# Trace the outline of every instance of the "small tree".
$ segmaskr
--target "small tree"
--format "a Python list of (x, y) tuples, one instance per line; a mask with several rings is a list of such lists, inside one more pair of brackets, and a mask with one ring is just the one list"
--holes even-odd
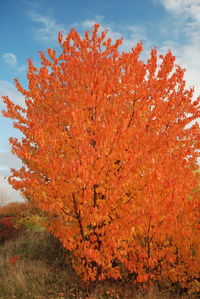
[(7, 196), (5, 191), (1, 190), (0, 193), (0, 207), (4, 206), (9, 200)]
[(141, 42), (128, 53), (119, 53), (118, 48), (123, 40), (117, 40), (113, 45), (110, 39), (105, 40), (106, 32), (98, 33), (99, 25), (95, 25), (91, 34), (86, 32), (83, 39), (73, 28), (64, 40), (60, 32), (58, 39), (62, 52), (57, 58), (55, 50), (47, 49), (48, 58), (40, 52), (42, 66), (38, 70), (30, 59), (27, 77), (29, 82), (27, 91), (15, 80), (16, 86), (26, 99), (26, 109), (14, 104), (8, 97), (3, 97), (8, 110), (3, 112), (4, 116), (15, 120), (14, 126), (24, 134), (22, 140), (10, 137), (13, 153), (23, 161), (24, 165), (20, 170), (12, 169), (12, 176), (8, 179), (15, 189), (19, 190), (39, 208), (48, 212), (50, 218), (49, 229), (63, 243), (64, 247), (73, 252), (75, 270), (86, 280), (104, 279), (106, 277), (120, 278), (125, 268), (135, 282), (142, 283), (167, 277), (174, 281), (184, 282), (187, 287), (191, 279), (198, 276), (199, 266), (199, 247), (196, 236), (198, 231), (195, 210), (198, 203), (194, 200), (188, 200), (188, 194), (197, 184), (197, 173), (195, 173), (199, 144), (199, 127), (197, 123), (187, 126), (199, 116), (199, 98), (192, 102), (193, 89), (185, 90), (184, 70), (175, 65), (175, 58), (170, 51), (164, 56), (158, 56), (156, 49), (152, 50), (149, 60), (145, 63), (138, 58), (143, 48)]

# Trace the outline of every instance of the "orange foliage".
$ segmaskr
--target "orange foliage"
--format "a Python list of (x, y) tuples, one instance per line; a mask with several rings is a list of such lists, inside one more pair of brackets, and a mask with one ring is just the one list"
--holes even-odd
[(198, 173), (195, 172), (199, 146), (199, 124), (188, 125), (199, 116), (199, 99), (192, 101), (193, 89), (185, 90), (184, 70), (175, 64), (175, 58), (169, 50), (165, 56), (158, 56), (156, 48), (152, 50), (149, 60), (145, 63), (139, 59), (143, 44), (138, 44), (129, 52), (121, 53), (117, 50), (123, 40), (117, 40), (113, 45), (111, 39), (106, 39), (106, 32), (98, 33), (99, 25), (95, 24), (91, 34), (87, 31), (83, 39), (73, 28), (65, 39), (60, 32), (58, 39), (63, 53), (57, 56), (55, 50), (47, 49), (48, 58), (41, 52), (41, 66), (38, 70), (30, 59), (27, 77), (29, 82), (27, 91), (15, 79), (16, 87), (26, 98), (26, 108), (16, 105), (7, 97), (3, 97), (8, 110), (3, 112), (5, 116), (15, 120), (14, 126), (24, 134), (22, 140), (11, 138), (12, 150), (23, 162), (25, 166), (18, 170), (13, 169), (9, 181), (15, 189), (19, 190), (39, 208), (48, 212), (51, 220), (48, 225), (49, 229), (63, 243), (64, 247), (72, 251), (74, 256), (74, 267), (84, 280), (101, 280), (107, 277), (120, 278), (125, 268), (134, 282), (146, 285), (151, 281), (168, 278), (173, 282), (178, 282), (189, 288), (191, 280), (198, 277), (200, 264), (199, 253), (197, 208), (198, 201), (188, 196), (197, 185)]

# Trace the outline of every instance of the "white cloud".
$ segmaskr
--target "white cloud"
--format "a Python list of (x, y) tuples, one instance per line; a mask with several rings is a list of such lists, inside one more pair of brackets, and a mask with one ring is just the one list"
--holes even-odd
[[(193, 85), (196, 87), (196, 94), (200, 92), (200, 71), (198, 55), (200, 47), (200, 0), (152, 0), (152, 1), (162, 4), (166, 10), (173, 15), (174, 28), (173, 32), (169, 32), (172, 37), (172, 39), (166, 42), (161, 42), (159, 48), (163, 51), (164, 48), (166, 52), (170, 48), (177, 57), (177, 63), (188, 70), (187, 71), (185, 76), (189, 87)], [(144, 46), (144, 50), (142, 54), (142, 59), (147, 59), (150, 53), (150, 49), (158, 43), (151, 38), (147, 37), (146, 29), (144, 26), (134, 25), (126, 25), (122, 26), (118, 24), (106, 24), (103, 16), (96, 16), (93, 18), (84, 20), (84, 21), (74, 24), (74, 27), (81, 31), (90, 30), (95, 23), (101, 23), (100, 31), (108, 29), (107, 37), (111, 37), (113, 41), (122, 37), (124, 38), (122, 46), (119, 48), (123, 51), (128, 51), (142, 39)], [(58, 22), (51, 16), (44, 15), (37, 13), (32, 8), (32, 11), (28, 13), (34, 23), (40, 24), (38, 28), (34, 30), (34, 37), (38, 40), (50, 43), (56, 41), (57, 37), (59, 31), (63, 31), (64, 25)], [(180, 38), (182, 34), (189, 40), (184, 45), (177, 41), (179, 36)], [(165, 30), (172, 30), (167, 27), (165, 26)]]
[(12, 168), (18, 168), (18, 169), (22, 167), (22, 165), (21, 160), (20, 160), (9, 151), (9, 149), (6, 151), (0, 150), (0, 169), (3, 171), (9, 171), (11, 167)]
[(11, 67), (17, 70), (17, 71), (24, 72), (26, 71), (26, 66), (22, 64), (19, 64), (16, 56), (14, 53), (4, 53), (2, 56), (3, 59), (6, 64)]
[(0, 173), (0, 197), (2, 196), (9, 200), (9, 202), (14, 201), (24, 201), (24, 200), (21, 196), (19, 192), (13, 189), (11, 185), (10, 185), (5, 177), (4, 172), (3, 174), (1, 170)]
[[(165, 41), (161, 41), (158, 50), (158, 54), (166, 54), (169, 48), (176, 57), (176, 64), (179, 64), (182, 68), (186, 69), (185, 76), (186, 84), (186, 88), (195, 87), (194, 98), (200, 95), (200, 62), (199, 58), (200, 40), (200, 27), (194, 25), (188, 25), (183, 28), (183, 24), (184, 20), (180, 21), (179, 19), (175, 17), (174, 22), (176, 27), (175, 36), (172, 35), (172, 39)], [(78, 24), (76, 24), (78, 28), (85, 30), (91, 30), (92, 26), (96, 23), (101, 23), (100, 30), (101, 31), (108, 29), (107, 37), (111, 37), (113, 41), (122, 37), (124, 38), (121, 48), (122, 51), (128, 51), (134, 46), (141, 40), (142, 40), (144, 48), (141, 57), (143, 60), (147, 60), (149, 57), (151, 48), (155, 46), (155, 40), (151, 40), (147, 35), (146, 28), (141, 26), (133, 25), (127, 26), (129, 25), (122, 26), (114, 24), (105, 24), (102, 17), (97, 17), (93, 19), (88, 19)], [(170, 10), (178, 8), (185, 3), (185, 9), (188, 7), (187, 2), (193, 2), (189, 0), (189, 1), (180, 0), (176, 2), (176, 0), (167, 1), (163, 1)], [(188, 38), (188, 43), (182, 44), (176, 37), (183, 34), (186, 34)], [(193, 11), (193, 7), (189, 7), (188, 9), (191, 14), (195, 15)], [(200, 7), (200, 0), (196, 1), (192, 1), (199, 5)], [(184, 12), (182, 17), (185, 18)]]
[[(11, 132), (11, 128), (8, 128), (8, 124), (2, 116), (0, 116), (1, 120), (0, 133), (1, 138), (0, 141), (0, 193), (5, 192), (8, 198), (13, 201), (17, 201), (22, 200), (21, 196), (20, 196), (19, 192), (15, 191), (8, 183), (7, 180), (4, 180), (4, 177), (8, 177), (10, 174), (10, 169), (11, 167), (19, 169), (22, 165), (20, 160), (15, 156), (11, 153), (10, 146), (7, 140), (3, 140), (4, 136), (8, 135), (9, 136), (5, 139), (9, 138), (10, 134), (10, 133), (15, 137), (16, 132)], [(9, 96), (10, 99), (15, 103), (20, 105), (25, 106), (25, 103), (24, 98), (17, 90), (14, 84), (8, 83), (10, 82), (0, 80), (0, 96)], [(0, 108), (5, 110), (5, 107), (1, 100)], [(11, 123), (10, 121), (10, 125), (11, 127)]]
[(28, 14), (31, 18), (33, 22), (38, 23), (42, 26), (41, 27), (37, 29), (34, 30), (34, 38), (43, 42), (53, 42), (57, 40), (58, 32), (65, 30), (63, 25), (56, 22), (53, 17), (41, 15), (41, 14), (33, 12), (28, 13)]
[(10, 184), (8, 183), (7, 179), (11, 173), (9, 168), (13, 168), (20, 169), (22, 166), (21, 160), (20, 160), (15, 156), (11, 153), (11, 147), (8, 142), (9, 141), (2, 143), (2, 139), (1, 142), (0, 147), (1, 145), (0, 154), (0, 199), (4, 194), (9, 200), (14, 201), (21, 201), (23, 200), (18, 191), (14, 190)]
[(176, 15), (181, 15), (185, 18), (190, 17), (196, 20), (200, 21), (200, 1), (198, 0), (160, 0), (160, 3), (162, 3), (166, 10), (170, 11), (171, 12)]
[[(4, 80), (0, 80), (0, 97), (3, 96), (7, 96), (15, 103), (24, 106), (25, 104), (25, 100), (24, 96), (21, 95), (16, 88), (15, 85), (9, 82)], [(2, 101), (1, 99), (0, 106), (3, 107)]]
[(186, 69), (185, 76), (186, 82), (188, 87), (194, 86), (195, 90), (194, 97), (200, 96), (200, 62), (199, 58), (200, 40), (200, 0), (157, 0), (156, 2), (161, 3), (164, 7), (173, 17), (171, 21), (175, 28), (178, 33), (179, 39), (172, 35), (171, 41), (166, 42), (161, 45), (161, 51), (169, 47), (173, 52), (177, 58), (177, 63), (182, 67)]
[(164, 42), (159, 49), (158, 49), (160, 53), (165, 54), (169, 48), (176, 57), (176, 63), (180, 65), (181, 67), (186, 69), (185, 75), (188, 87), (189, 86), (195, 86), (195, 87), (199, 92), (200, 94), (200, 69), (199, 50), (198, 45), (187, 43), (183, 45), (171, 40)]
[(91, 19), (87, 19), (83, 21), (80, 23), (76, 23), (76, 27), (77, 27), (84, 31), (89, 30), (91, 31), (94, 24), (96, 23), (100, 23), (100, 27), (99, 32), (103, 31), (108, 30), (106, 38), (111, 38), (113, 42), (119, 39), (123, 38), (123, 43), (120, 47), (121, 52), (122, 51), (128, 51), (133, 47), (139, 42), (142, 40), (146, 45), (146, 48), (149, 44), (149, 42), (146, 35), (145, 28), (145, 27), (137, 25), (124, 25), (124, 26), (113, 24), (105, 24), (105, 23), (102, 16), (96, 16), (95, 18)]
[(17, 65), (17, 58), (15, 54), (11, 53), (6, 53), (2, 55), (3, 58), (5, 63), (12, 67)]
[[(194, 28), (194, 24), (192, 27), (188, 25), (183, 28), (183, 24), (184, 20), (181, 23), (180, 18), (175, 17), (174, 22), (176, 26), (176, 32), (174, 32), (175, 36), (172, 35), (172, 39), (160, 43), (158, 50), (159, 53), (166, 54), (169, 49), (171, 49), (173, 53), (177, 58), (176, 63), (182, 66), (182, 68), (186, 68), (185, 78), (187, 83), (187, 87), (195, 86), (195, 97), (200, 93), (200, 60), (198, 59), (199, 55), (200, 43), (200, 36), (198, 28)], [(91, 30), (95, 23), (101, 23), (100, 31), (105, 31), (103, 30), (108, 29), (107, 37), (111, 37), (113, 41), (122, 37), (124, 38), (121, 48), (122, 51), (128, 51), (134, 46), (141, 40), (143, 41), (144, 49), (142, 55), (142, 59), (146, 60), (149, 57), (151, 48), (155, 45), (156, 41), (151, 39), (147, 35), (146, 28), (142, 26), (134, 25), (128, 25), (122, 26), (114, 24), (105, 24), (103, 17), (98, 16), (92, 19), (87, 19), (82, 22), (75, 24), (75, 28), (82, 30)], [(192, 12), (192, 8), (186, 3), (190, 2), (194, 2), (200, 6), (200, 0), (196, 1), (172, 0), (160, 0), (170, 12), (176, 13), (176, 8), (181, 8), (185, 11), (189, 6), (188, 10)], [(177, 36), (182, 34), (186, 34), (188, 38), (188, 43), (182, 44), (178, 41)], [(184, 19), (185, 18), (185, 14), (183, 14)], [(177, 19), (179, 21), (177, 24)]]
[(193, 42), (197, 41), (200, 42), (200, 36), (199, 32), (200, 28), (200, 1), (198, 0), (158, 0), (164, 7), (164, 8), (174, 16), (176, 21), (178, 21), (176, 24), (178, 27), (179, 32), (186, 34), (191, 40)]
[(173, 17), (171, 20), (172, 24), (176, 30), (176, 36), (171, 34), (172, 38), (170, 41), (166, 42), (161, 45), (161, 50), (166, 49), (167, 47), (171, 49), (177, 58), (177, 63), (181, 65), (184, 68), (186, 68), (185, 77), (188, 86), (195, 86), (195, 97), (200, 94), (200, 62), (199, 58), (200, 40), (200, 0), (156, 0), (156, 2), (161, 4)]

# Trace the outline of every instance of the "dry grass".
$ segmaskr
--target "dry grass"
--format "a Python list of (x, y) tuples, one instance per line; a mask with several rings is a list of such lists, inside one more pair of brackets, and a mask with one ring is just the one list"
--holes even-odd
[[(75, 288), (77, 285), (77, 278), (70, 264), (63, 267), (63, 265), (66, 253), (64, 253), (63, 249), (58, 250), (58, 246), (57, 241), (52, 238), (47, 232), (36, 232), (29, 234), (23, 233), (15, 240), (9, 240), (0, 246), (0, 261), (1, 265), (0, 270), (0, 298), (31, 298), (29, 299), (38, 298), (62, 298), (60, 293), (69, 293), (71, 289)], [(17, 257), (16, 263), (12, 264), (9, 259)]]
[(31, 211), (33, 208), (30, 203), (26, 202), (11, 202), (5, 205), (1, 206), (0, 207), (0, 216), (14, 216), (23, 215), (24, 211), (26, 213), (28, 213), (29, 209)]
[[(0, 245), (0, 299), (12, 298), (19, 299), (58, 299), (65, 298), (70, 299), (75, 298), (79, 299), (83, 298), (108, 299), (115, 298), (122, 299), (126, 298), (141, 299), (173, 299), (188, 298), (195, 299), (199, 297), (195, 296), (180, 296), (176, 293), (172, 293), (170, 289), (160, 290), (156, 289), (152, 289), (146, 294), (138, 290), (130, 283), (126, 283), (122, 281), (118, 281), (108, 280), (103, 282), (95, 283), (87, 287), (81, 283), (73, 270), (71, 264), (71, 255), (62, 248), (57, 241), (44, 230), (39, 232), (23, 232), (14, 240), (9, 240)], [(11, 262), (13, 257), (14, 263)], [(67, 265), (65, 262), (67, 257)]]
[(11, 202), (6, 204), (2, 206), (0, 206), (0, 217), (9, 216), (20, 216), (37, 215), (44, 216), (45, 214), (45, 213), (39, 210), (30, 203), (31, 202), (26, 201), (24, 202)]

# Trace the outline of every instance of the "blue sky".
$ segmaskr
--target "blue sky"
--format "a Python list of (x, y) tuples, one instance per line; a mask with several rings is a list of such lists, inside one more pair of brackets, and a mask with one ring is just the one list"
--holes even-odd
[[(143, 59), (147, 59), (151, 48), (156, 46), (161, 54), (165, 53), (170, 48), (177, 58), (177, 63), (186, 69), (185, 78), (188, 86), (194, 86), (196, 97), (200, 92), (200, 61), (199, 57), (200, 43), (200, 0), (126, 0), (122, 1), (116, 0), (76, 0), (72, 1), (66, 0), (0, 0), (0, 34), (1, 38), (0, 55), (0, 96), (7, 95), (16, 103), (23, 104), (24, 99), (16, 90), (13, 82), (13, 78), (18, 78), (24, 87), (27, 85), (26, 75), (27, 59), (31, 57), (37, 66), (39, 66), (39, 50), (45, 51), (46, 48), (51, 48), (58, 49), (57, 40), (57, 33), (62, 30), (67, 34), (73, 26), (81, 33), (90, 29), (94, 23), (101, 23), (101, 29), (108, 29), (108, 36), (114, 40), (123, 37), (124, 41), (122, 48), (126, 52), (139, 41), (142, 40), (144, 46)], [(19, 200), (20, 196), (17, 192), (13, 190), (3, 178), (9, 175), (9, 171), (10, 167), (20, 167), (20, 162), (11, 154), (8, 139), (11, 136), (18, 136), (17, 131), (12, 128), (12, 122), (0, 116), (0, 193), (6, 193), (8, 198), (12, 200)], [(4, 105), (0, 102), (1, 110)]]

